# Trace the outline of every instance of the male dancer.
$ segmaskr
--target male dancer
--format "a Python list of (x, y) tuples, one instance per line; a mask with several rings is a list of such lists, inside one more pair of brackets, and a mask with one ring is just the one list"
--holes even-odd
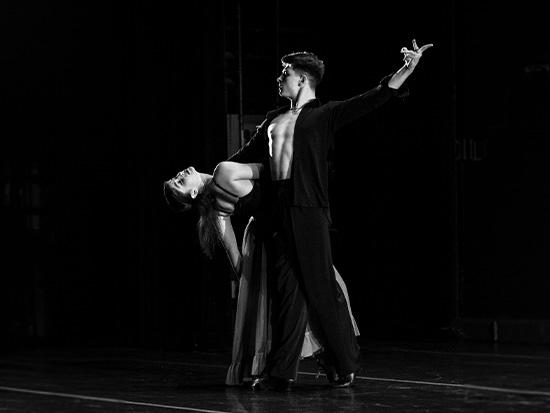
[(271, 178), (270, 199), (263, 205), (266, 211), (263, 224), (268, 258), (268, 274), (272, 306), (272, 346), (264, 375), (253, 382), (253, 388), (260, 388), (268, 384), (279, 389), (290, 389), (297, 377), (300, 351), (308, 318), (325, 351), (318, 358), (334, 388), (351, 386), (359, 366), (359, 346), (355, 336), (344, 296), (334, 278), (329, 231), (330, 223), (327, 156), (336, 132), (343, 126), (376, 108), (399, 94), (398, 90), (414, 70), (422, 55), (432, 44), (419, 47), (413, 39), (413, 49), (401, 48), (405, 63), (397, 72), (384, 78), (380, 84), (373, 89), (344, 101), (333, 101), (323, 104), (316, 98), (316, 89), (323, 77), (325, 64), (315, 55), (308, 52), (291, 53), (282, 57), (283, 70), (277, 81), (280, 95), (290, 100), (290, 105), (268, 112), (265, 119), (249, 142), (229, 159), (236, 162), (262, 162)]

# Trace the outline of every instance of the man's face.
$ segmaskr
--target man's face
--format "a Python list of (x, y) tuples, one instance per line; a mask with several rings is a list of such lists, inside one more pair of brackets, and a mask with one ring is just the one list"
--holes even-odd
[(172, 188), (186, 197), (193, 199), (195, 198), (199, 191), (200, 185), (202, 182), (200, 175), (191, 165), (190, 167), (183, 170), (179, 172), (176, 176), (169, 180), (169, 184)]
[(301, 78), (300, 74), (295, 71), (289, 63), (283, 67), (281, 74), (277, 79), (279, 96), (293, 99), (297, 96), (299, 89), (299, 85)]

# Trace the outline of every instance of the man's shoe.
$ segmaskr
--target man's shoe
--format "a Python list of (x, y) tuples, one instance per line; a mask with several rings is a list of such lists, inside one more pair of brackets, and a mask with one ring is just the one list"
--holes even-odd
[(270, 377), (269, 380), (269, 388), (276, 391), (279, 391), (283, 392), (287, 391), (291, 391), (295, 381), (294, 379), (284, 378), (274, 377)]
[(339, 378), (335, 368), (331, 362), (326, 358), (322, 355), (314, 356), (317, 364), (320, 368), (325, 374), (330, 384), (336, 383)]
[(349, 387), (351, 386), (353, 382), (355, 377), (355, 372), (354, 374), (353, 372), (339, 378), (333, 383), (332, 384), (333, 387), (338, 388), (344, 388)]
[(274, 377), (258, 377), (253, 379), (249, 386), (252, 390), (256, 391), (260, 391), (268, 389), (278, 391), (291, 391), (293, 385), (295, 381), (294, 379), (290, 379)]
[(267, 389), (267, 378), (265, 377), (260, 377), (262, 376), (254, 378), (249, 385), (250, 389), (251, 389), (255, 391), (259, 391)]

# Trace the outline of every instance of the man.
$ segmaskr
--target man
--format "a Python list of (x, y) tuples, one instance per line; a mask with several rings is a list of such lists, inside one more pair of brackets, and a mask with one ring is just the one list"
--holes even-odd
[(399, 94), (398, 90), (414, 70), (422, 55), (432, 44), (419, 47), (413, 39), (413, 50), (402, 48), (405, 63), (397, 72), (384, 78), (378, 86), (364, 93), (344, 101), (331, 101), (323, 105), (316, 97), (316, 89), (323, 77), (325, 64), (315, 55), (308, 52), (293, 53), (282, 57), (283, 70), (277, 81), (280, 95), (290, 100), (290, 105), (270, 111), (249, 142), (229, 159), (236, 162), (262, 162), (270, 179), (270, 196), (264, 206), (263, 226), (267, 252), (269, 287), (272, 300), (272, 347), (263, 377), (253, 382), (253, 388), (265, 387), (266, 383), (279, 389), (290, 389), (297, 377), (300, 351), (308, 319), (325, 350), (318, 359), (333, 387), (347, 387), (351, 385), (359, 366), (359, 349), (343, 294), (334, 278), (329, 231), (330, 223), (327, 156), (335, 134), (341, 127), (362, 116)]

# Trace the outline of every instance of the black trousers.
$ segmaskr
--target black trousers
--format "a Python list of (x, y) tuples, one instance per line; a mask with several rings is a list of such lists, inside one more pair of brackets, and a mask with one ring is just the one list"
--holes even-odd
[(292, 206), (291, 197), (292, 190), (291, 181), (273, 181), (269, 203), (270, 207), (265, 234), (268, 272), (268, 286), (271, 299), (272, 344), (266, 368), (266, 374), (276, 377), (296, 379), (303, 340), (308, 319), (316, 337), (321, 341), (325, 351), (325, 358), (333, 362), (340, 375), (356, 371), (359, 365), (359, 347), (354, 333), (345, 298), (335, 278), (333, 269), (326, 211), (320, 208), (300, 208)]

